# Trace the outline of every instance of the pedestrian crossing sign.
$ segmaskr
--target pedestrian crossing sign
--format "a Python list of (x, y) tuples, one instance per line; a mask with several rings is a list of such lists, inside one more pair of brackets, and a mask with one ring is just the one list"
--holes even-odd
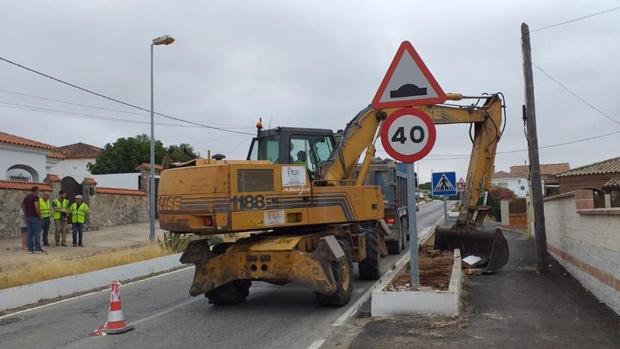
[(455, 172), (438, 172), (436, 173), (432, 173), (432, 194), (435, 196), (453, 196), (457, 195), (456, 180), (456, 176)]

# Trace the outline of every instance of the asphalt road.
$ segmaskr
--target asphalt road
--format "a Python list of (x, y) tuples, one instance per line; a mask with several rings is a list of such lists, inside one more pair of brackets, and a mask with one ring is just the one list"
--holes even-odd
[[(116, 336), (90, 337), (86, 335), (102, 325), (107, 318), (109, 291), (104, 291), (52, 304), (0, 319), (0, 348), (245, 348), (307, 348), (321, 343), (351, 311), (347, 312), (375, 282), (355, 280), (353, 297), (348, 306), (340, 308), (325, 308), (316, 306), (313, 291), (293, 285), (277, 286), (259, 282), (253, 283), (249, 296), (244, 304), (231, 307), (214, 307), (202, 296), (192, 298), (187, 293), (193, 277), (193, 267), (123, 286), (120, 290), (125, 320), (135, 326), (135, 331)], [(425, 228), (435, 225), (443, 216), (443, 202), (435, 201), (422, 206), (418, 214), (418, 229), (421, 233)], [(382, 259), (382, 272), (386, 271), (400, 256), (393, 255)]]

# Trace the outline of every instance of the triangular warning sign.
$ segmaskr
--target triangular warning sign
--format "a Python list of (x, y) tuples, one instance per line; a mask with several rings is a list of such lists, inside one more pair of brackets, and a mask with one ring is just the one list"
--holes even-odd
[(446, 95), (409, 41), (402, 42), (383, 79), (372, 101), (372, 108), (377, 109), (396, 107), (407, 107), (443, 103), (446, 99)]

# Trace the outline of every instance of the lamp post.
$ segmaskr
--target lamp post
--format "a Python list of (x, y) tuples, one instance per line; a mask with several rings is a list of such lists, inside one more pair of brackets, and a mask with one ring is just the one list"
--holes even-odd
[(150, 224), (149, 229), (149, 240), (153, 241), (155, 238), (155, 182), (155, 172), (154, 168), (155, 164), (155, 151), (154, 128), (154, 100), (153, 67), (153, 47), (156, 45), (171, 45), (175, 40), (171, 35), (163, 35), (152, 40), (152, 44), (150, 46), (150, 59), (151, 91), (151, 99), (150, 118), (151, 120), (150, 125), (151, 129), (150, 136), (150, 173), (149, 178), (150, 182), (149, 189), (149, 220)]

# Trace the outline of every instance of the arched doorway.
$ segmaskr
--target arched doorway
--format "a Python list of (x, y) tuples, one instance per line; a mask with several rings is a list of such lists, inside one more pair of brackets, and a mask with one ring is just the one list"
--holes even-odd
[(82, 185), (76, 181), (73, 177), (67, 176), (68, 177), (64, 177), (61, 181), (61, 190), (67, 195), (67, 199), (71, 202), (73, 202), (76, 195), (82, 195), (83, 191), (82, 189)]
[(21, 164), (10, 166), (6, 173), (6, 180), (12, 181), (23, 182), (39, 182), (39, 176), (36, 170), (31, 167), (27, 165)]

